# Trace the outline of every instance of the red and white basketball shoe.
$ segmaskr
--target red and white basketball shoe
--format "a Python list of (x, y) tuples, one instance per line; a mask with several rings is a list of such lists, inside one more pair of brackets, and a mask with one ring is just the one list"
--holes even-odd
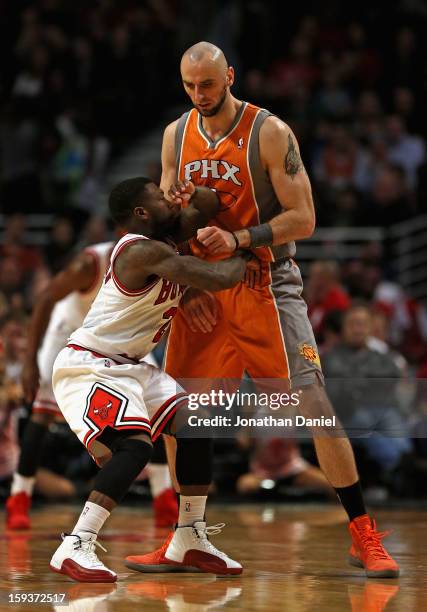
[(10, 496), (7, 500), (5, 505), (6, 511), (6, 527), (13, 530), (24, 529), (29, 529), (31, 525), (30, 520), (29, 512), (31, 505), (31, 497), (25, 492), (20, 492)]
[(153, 508), (155, 520), (155, 527), (172, 527), (177, 523), (179, 511), (177, 499), (175, 491), (171, 488), (165, 490), (153, 499)]
[(152, 553), (140, 556), (130, 556), (126, 558), (125, 564), (128, 568), (143, 572), (155, 573), (159, 572), (200, 572), (213, 573), (217, 575), (237, 575), (243, 573), (242, 565), (230, 558), (224, 553), (215, 548), (209, 540), (207, 535), (217, 535), (226, 524), (222, 523), (213, 526), (207, 527), (205, 522), (197, 521), (191, 526), (176, 528), (175, 532), (169, 535), (167, 540), (163, 546)]
[(96, 541), (96, 534), (84, 533), (78, 534), (62, 534), (63, 541), (54, 554), (50, 563), (50, 568), (52, 571), (66, 575), (78, 582), (91, 582), (110, 583), (117, 581), (117, 575), (111, 570), (106, 567), (98, 558), (95, 552), (95, 546), (99, 547), (106, 552), (106, 550), (100, 543)]

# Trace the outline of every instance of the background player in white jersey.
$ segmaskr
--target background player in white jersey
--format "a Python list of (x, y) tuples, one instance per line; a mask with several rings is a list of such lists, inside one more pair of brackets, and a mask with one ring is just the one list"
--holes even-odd
[[(98, 582), (114, 582), (118, 576), (100, 562), (94, 551), (97, 535), (112, 510), (123, 497), (133, 481), (150, 458), (153, 443), (160, 433), (180, 432), (177, 438), (176, 471), (181, 495), (177, 527), (165, 550), (165, 563), (171, 571), (195, 570), (225, 574), (240, 574), (243, 567), (212, 546), (206, 534), (219, 531), (219, 526), (209, 530), (204, 519), (207, 494), (212, 475), (212, 440), (186, 437), (174, 414), (188, 402), (186, 394), (169, 375), (142, 361), (167, 330), (187, 285), (216, 292), (233, 286), (243, 279), (250, 253), (238, 253), (232, 258), (212, 263), (189, 256), (179, 256), (175, 245), (192, 236), (219, 211), (219, 202), (215, 192), (203, 187), (196, 189), (189, 181), (170, 188), (169, 195), (174, 201), (166, 201), (162, 191), (146, 178), (134, 178), (121, 183), (113, 189), (109, 199), (110, 211), (115, 222), (128, 232), (114, 248), (104, 282), (82, 326), (71, 335), (68, 346), (59, 353), (54, 365), (53, 386), (56, 400), (70, 427), (102, 467), (95, 479), (93, 490), (71, 534), (63, 535), (63, 542), (52, 557), (50, 568), (79, 581)], [(182, 199), (191, 199), (189, 206), (181, 210)], [(128, 557), (127, 565), (132, 568), (132, 559)]]
[[(66, 268), (55, 276), (41, 294), (35, 304), (29, 328), (28, 343), (22, 378), (23, 388), (27, 402), (32, 403), (32, 412), (23, 435), (19, 463), (12, 482), (11, 494), (6, 503), (6, 524), (9, 529), (30, 529), (30, 520), (29, 511), (44, 440), (50, 424), (62, 415), (57, 405), (52, 389), (52, 374), (53, 364), (59, 352), (66, 344), (71, 332), (81, 325), (102, 283), (114, 245), (111, 241), (93, 245), (86, 248), (73, 259)], [(175, 524), (177, 513), (177, 504), (175, 494), (171, 486), (169, 471), (164, 454), (163, 441), (159, 438), (149, 470), (150, 483), (154, 499), (153, 503), (156, 526), (163, 526)]]

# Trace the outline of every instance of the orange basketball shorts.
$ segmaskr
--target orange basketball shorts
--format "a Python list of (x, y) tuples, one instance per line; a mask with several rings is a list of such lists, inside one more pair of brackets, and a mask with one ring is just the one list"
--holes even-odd
[(307, 306), (302, 297), (302, 280), (298, 266), (289, 258), (270, 264), (271, 283), (259, 289), (251, 289), (242, 282), (231, 289), (215, 293), (218, 303), (217, 324), (210, 333), (192, 332), (187, 325), (183, 313), (179, 310), (172, 323), (165, 358), (165, 369), (174, 379), (191, 378), (227, 378), (240, 379), (246, 371), (251, 378), (290, 379), (291, 386), (312, 384), (316, 379), (323, 382), (319, 357), (312, 328), (307, 315)]

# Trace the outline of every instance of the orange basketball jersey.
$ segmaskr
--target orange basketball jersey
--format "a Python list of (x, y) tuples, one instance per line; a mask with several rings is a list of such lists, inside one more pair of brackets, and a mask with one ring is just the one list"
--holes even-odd
[[(180, 180), (186, 179), (215, 190), (221, 202), (221, 211), (210, 224), (230, 231), (234, 231), (263, 223), (281, 212), (282, 208), (275, 194), (266, 170), (262, 167), (259, 151), (259, 131), (264, 120), (271, 114), (267, 111), (245, 102), (243, 102), (230, 128), (220, 139), (213, 141), (204, 130), (201, 115), (194, 109), (182, 115), (177, 125), (175, 141), (175, 149), (177, 173)], [(264, 261), (271, 261), (296, 254), (294, 242), (270, 248), (265, 247), (257, 249), (257, 256)], [(192, 239), (191, 246), (194, 254), (204, 258), (213, 259), (196, 239)]]

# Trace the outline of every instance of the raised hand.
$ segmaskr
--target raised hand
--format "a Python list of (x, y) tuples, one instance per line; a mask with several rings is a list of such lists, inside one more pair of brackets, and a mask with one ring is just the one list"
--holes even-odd
[(181, 205), (185, 202), (189, 201), (195, 192), (196, 188), (194, 184), (190, 181), (187, 180), (183, 181), (178, 181), (170, 186), (168, 193), (168, 196), (170, 200), (177, 203)]

